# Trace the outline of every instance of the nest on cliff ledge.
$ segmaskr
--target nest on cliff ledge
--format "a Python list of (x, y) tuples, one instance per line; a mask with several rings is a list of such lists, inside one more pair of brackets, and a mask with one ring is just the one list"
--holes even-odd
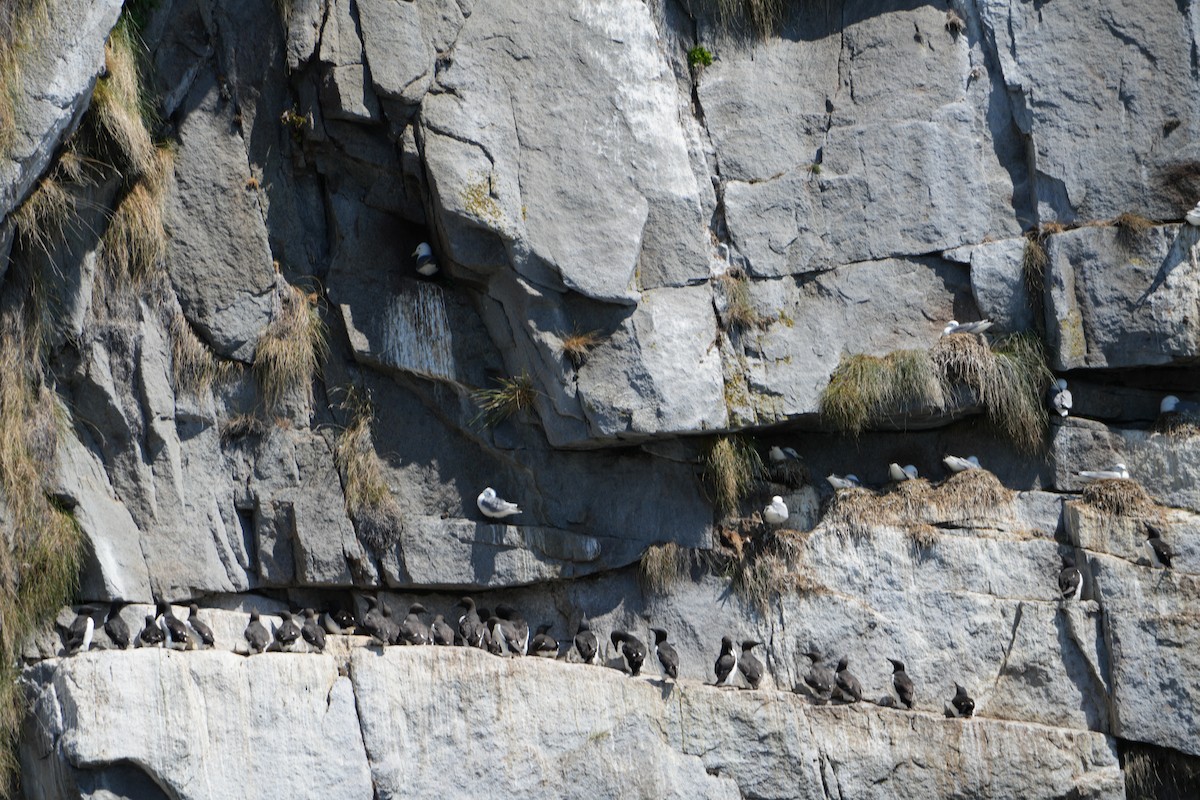
[(756, 538), (750, 542), (740, 557), (732, 561), (728, 574), (731, 588), (740, 598), (764, 615), (769, 609), (772, 601), (787, 594), (809, 594), (821, 591), (823, 587), (804, 566), (803, 547), (808, 535), (786, 529), (780, 529)]
[(894, 526), (898, 520), (896, 513), (897, 503), (884, 495), (880, 495), (867, 488), (851, 488), (837, 491), (821, 520), (827, 528), (840, 535), (855, 537), (865, 537), (879, 527)]
[(1161, 508), (1138, 482), (1132, 479), (1112, 478), (1093, 481), (1084, 486), (1080, 499), (1083, 503), (1104, 513), (1115, 516), (1152, 516), (1160, 513)]
[(948, 513), (958, 513), (968, 517), (982, 517), (1000, 507), (1007, 506), (1015, 496), (1015, 492), (1006, 488), (995, 475), (985, 469), (970, 469), (950, 476), (943, 484), (939, 486), (933, 499), (933, 505), (940, 511)]

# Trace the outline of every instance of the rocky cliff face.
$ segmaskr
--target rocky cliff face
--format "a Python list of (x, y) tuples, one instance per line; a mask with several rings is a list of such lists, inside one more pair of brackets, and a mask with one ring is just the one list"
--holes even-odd
[[(40, 565), (64, 562), (73, 530), (82, 538), (77, 604), (120, 600), (135, 635), (153, 602), (197, 603), (218, 634), (215, 651), (114, 650), (101, 632), (92, 651), (67, 656), (61, 628), (15, 640), (37, 603), (4, 605), (2, 646), (20, 657), (22, 793), (31, 798), (381, 797), (528, 793), (548, 797), (1097, 797), (1162, 796), (1199, 773), (1196, 576), (1200, 569), (1200, 449), (1188, 414), (1159, 415), (1162, 395), (1198, 400), (1200, 232), (1182, 220), (1200, 196), (1200, 80), (1197, 8), (1167, 0), (704, 2), (680, 0), (291, 0), (163, 0), (159, 3), (0, 1), (13, 114), (0, 119), (0, 333), (11, 359), (0, 364), (0, 517), (8, 545), (0, 576), (13, 599), (37, 592)], [(667, 628), (681, 655), (679, 682), (627, 677), (614, 669), (442, 648), (381, 649), (359, 636), (334, 637), (328, 653), (240, 655), (247, 610), (355, 608), (376, 592), (400, 615), (414, 599), (445, 614), (465, 591), (490, 608), (507, 601), (566, 643), (584, 615), (598, 632)], [(849, 658), (871, 701), (892, 693), (889, 657), (903, 659), (918, 688), (915, 709), (814, 703), (803, 686), (812, 650)], [(757, 692), (707, 687), (722, 635), (759, 640), (769, 676)], [(1074, 393), (1071, 417), (1039, 413), (1050, 373), (1010, 355), (1032, 340)], [(852, 366), (903, 364), (903, 390), (874, 403)], [(994, 320), (979, 353), (938, 342), (947, 320)], [(481, 516), (474, 499), (489, 484), (524, 509), (504, 525)], [(1135, 479), (1086, 493), (1078, 472), (1122, 461)], [(976, 455), (997, 480), (969, 474), (941, 482), (944, 454)], [(1083, 569), (1082, 599), (1061, 601), (1056, 578), (1064, 553)], [(1152, 528), (1176, 550), (1170, 570), (1152, 569), (1141, 545)], [(778, 493), (793, 516), (770, 533), (753, 515)], [(716, 465), (740, 443), (756, 449), (769, 470)], [(957, 682), (976, 698), (975, 719), (945, 718)], [(820, 476), (852, 472), (880, 490), (835, 493)], [(830, 411), (838, 385), (865, 411), (859, 426)], [(888, 462), (916, 465), (926, 480), (887, 489)], [(409, 253), (429, 241), (440, 272), (423, 278)], [(770, 465), (768, 446), (794, 447), (800, 461)], [(724, 502), (720, 484), (740, 470), (750, 480)], [(1042, 443), (1029, 449), (1011, 419)]]

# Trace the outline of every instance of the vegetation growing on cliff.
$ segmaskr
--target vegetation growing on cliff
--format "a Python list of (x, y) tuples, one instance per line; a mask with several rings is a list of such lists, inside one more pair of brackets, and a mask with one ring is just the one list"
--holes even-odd
[(487, 427), (492, 427), (521, 412), (532, 410), (537, 394), (531, 377), (526, 371), (515, 377), (498, 379), (496, 388), (480, 389), (471, 392), (471, 397), (480, 410), (472, 422), (482, 421)]
[(687, 567), (687, 552), (673, 542), (650, 545), (643, 553), (639, 563), (639, 582), (644, 592), (657, 595), (667, 595), (684, 575)]
[(371, 435), (371, 425), (374, 415), (368, 399), (356, 391), (352, 391), (342, 407), (350, 413), (350, 422), (338, 435), (334, 454), (336, 464), (341, 475), (347, 513), (355, 522), (358, 533), (368, 545), (381, 553), (394, 547), (399, 540), (402, 530), (402, 513), (384, 477), (384, 466), (374, 447)]
[(764, 474), (764, 468), (761, 458), (752, 443), (740, 436), (729, 435), (718, 437), (709, 448), (704, 459), (704, 476), (718, 510), (724, 514), (736, 513), (741, 500)]
[(297, 287), (284, 283), (279, 292), (279, 311), (260, 337), (255, 352), (254, 369), (266, 407), (273, 412), (279, 411), (285, 399), (294, 393), (301, 393), (309, 405), (312, 399), (312, 384), (321, 362), (327, 356), (326, 326), (321, 318), (315, 293), (308, 293)]

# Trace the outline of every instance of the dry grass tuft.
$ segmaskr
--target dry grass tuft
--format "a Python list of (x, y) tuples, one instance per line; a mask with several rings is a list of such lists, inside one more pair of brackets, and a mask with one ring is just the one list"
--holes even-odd
[(962, 17), (952, 8), (946, 11), (944, 28), (947, 31), (956, 37), (962, 33), (966, 28), (966, 24)]
[(853, 537), (866, 537), (876, 528), (896, 525), (895, 504), (882, 496), (867, 488), (855, 488), (837, 491), (820, 521), (836, 534)]
[(1026, 236), (1022, 259), (1022, 272), (1025, 285), (1030, 295), (1035, 298), (1041, 298), (1044, 292), (1045, 271), (1049, 264), (1049, 259), (1044, 246), (1045, 234), (1034, 231), (1029, 231)]
[(1125, 789), (1127, 800), (1159, 800), (1165, 798), (1189, 798), (1195, 796), (1196, 787), (1200, 785), (1200, 758), (1167, 748), (1128, 741), (1120, 741), (1121, 760), (1125, 781)]
[(638, 576), (640, 584), (644, 592), (661, 596), (666, 596), (684, 575), (688, 565), (687, 553), (673, 541), (647, 547), (640, 560)]
[(771, 463), (768, 468), (768, 473), (770, 480), (796, 490), (804, 485), (811, 483), (811, 473), (805, 464), (801, 461), (792, 459), (776, 463)]
[(1186, 412), (1160, 414), (1156, 419), (1153, 428), (1154, 432), (1177, 438), (1191, 438), (1200, 435), (1200, 415)]
[(772, 600), (789, 593), (816, 593), (824, 589), (809, 571), (805, 570), (803, 560), (803, 546), (807, 536), (793, 531), (781, 529), (755, 541), (754, 546), (730, 564), (730, 586), (736, 594), (763, 614), (768, 612)]
[(1117, 227), (1116, 238), (1118, 245), (1127, 251), (1135, 250), (1144, 238), (1147, 231), (1154, 225), (1151, 220), (1131, 212), (1125, 212), (1114, 219), (1113, 224)]
[(890, 490), (879, 496), (879, 500), (893, 520), (892, 524), (899, 524), (922, 519), (932, 500), (934, 489), (927, 479), (919, 478), (914, 480), (907, 480), (894, 484)]
[(1178, 219), (1182, 219), (1185, 213), (1191, 210), (1200, 194), (1200, 161), (1191, 160), (1176, 163), (1159, 171), (1155, 177), (1160, 192), (1178, 211)]
[(1081, 494), (1081, 501), (1086, 504), (1107, 514), (1115, 516), (1146, 516), (1155, 515), (1162, 509), (1136, 480), (1116, 478), (1091, 481), (1085, 486)]
[(353, 391), (344, 405), (351, 413), (351, 423), (338, 435), (335, 451), (335, 461), (341, 475), (347, 512), (355, 523), (358, 535), (379, 554), (391, 549), (398, 543), (403, 530), (403, 519), (401, 511), (384, 477), (384, 465), (374, 448), (370, 428), (374, 416), (369, 401)]
[(915, 410), (943, 407), (946, 403), (944, 388), (935, 363), (926, 350), (899, 350), (882, 357), (863, 355), (844, 355), (820, 398), (820, 414), (837, 428), (857, 435), (870, 426)]
[(321, 362), (327, 355), (326, 327), (321, 318), (314, 296), (297, 287), (284, 284), (280, 292), (280, 311), (260, 337), (255, 353), (254, 368), (267, 409), (277, 411), (290, 394), (301, 392), (310, 406), (312, 401), (312, 383)]
[(711, 445), (704, 459), (704, 476), (712, 492), (718, 510), (724, 514), (735, 514), (741, 501), (764, 474), (763, 463), (755, 447), (744, 438), (730, 435), (718, 437)]
[(206, 394), (215, 381), (227, 379), (233, 368), (230, 362), (219, 360), (212, 351), (196, 334), (182, 313), (177, 311), (171, 320), (170, 329), (172, 344), (172, 365), (176, 392), (188, 392), (199, 397)]
[(16, 119), (24, 87), (19, 52), (28, 45), (30, 32), (48, 22), (46, 0), (4, 0), (0, 5), (0, 156), (10, 155), (16, 138)]
[(492, 427), (519, 413), (532, 410), (538, 393), (528, 372), (522, 372), (518, 377), (497, 379), (498, 387), (491, 389), (480, 389), (472, 391), (470, 396), (480, 409), (472, 421), (474, 423), (482, 421), (485, 426)]
[(562, 353), (577, 371), (582, 366), (591, 350), (599, 344), (600, 336), (598, 331), (582, 332), (576, 329), (574, 332), (564, 337), (560, 345)]
[(163, 213), (167, 180), (173, 168), (174, 156), (170, 148), (157, 148), (154, 152), (152, 169), (128, 190), (115, 209), (103, 236), (104, 247), (103, 262), (110, 280), (119, 285), (127, 281), (139, 287), (159, 271), (167, 252), (167, 236), (163, 220)]
[(728, 330), (736, 329), (745, 330), (761, 326), (764, 320), (753, 307), (748, 278), (739, 270), (731, 270), (717, 278), (717, 285), (725, 300), (724, 327)]
[(1007, 506), (1015, 496), (1015, 492), (1006, 488), (995, 475), (985, 469), (972, 469), (951, 475), (946, 481), (937, 488), (932, 503), (939, 511), (946, 513), (958, 513), (968, 517), (976, 518), (986, 516), (997, 509)]
[(54, 240), (62, 235), (75, 210), (74, 198), (64, 187), (62, 181), (52, 174), (42, 179), (28, 198), (13, 214), (16, 234), (23, 247), (39, 250), (49, 256)]
[(222, 445), (227, 446), (232, 443), (253, 438), (259, 438), (268, 432), (268, 424), (255, 414), (238, 414), (221, 422), (219, 426), (219, 432)]
[(110, 145), (114, 162), (121, 168), (127, 181), (131, 183), (143, 176), (152, 174), (156, 168), (157, 150), (150, 132), (153, 122), (153, 107), (146, 97), (140, 75), (136, 36), (131, 26), (123, 20), (113, 30), (105, 49), (106, 75), (97, 80), (92, 99), (92, 114), (102, 139)]
[(717, 0), (718, 24), (728, 32), (747, 30), (759, 39), (766, 39), (777, 31), (782, 21), (786, 5), (785, 0)]

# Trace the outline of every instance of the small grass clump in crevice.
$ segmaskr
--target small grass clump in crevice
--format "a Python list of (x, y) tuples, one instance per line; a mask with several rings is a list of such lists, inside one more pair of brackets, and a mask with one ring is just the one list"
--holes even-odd
[(946, 11), (944, 29), (955, 37), (959, 36), (966, 28), (966, 24), (964, 20), (955, 9), (951, 8)]
[(312, 384), (321, 363), (327, 354), (326, 327), (320, 316), (315, 293), (308, 293), (295, 286), (284, 283), (279, 293), (280, 305), (277, 315), (264, 331), (258, 341), (254, 361), (254, 370), (267, 408), (272, 411), (279, 410), (286, 398), (300, 392), (310, 406), (312, 401)]
[(946, 404), (944, 388), (935, 364), (926, 350), (899, 350), (882, 357), (858, 354), (844, 356), (832, 375), (829, 384), (820, 396), (819, 407), (820, 415), (838, 429), (857, 435), (870, 426), (916, 410), (942, 407)]
[(269, 431), (268, 424), (255, 414), (243, 413), (222, 420), (219, 426), (220, 441), (223, 446), (228, 446), (235, 443), (260, 438)]
[(1163, 747), (1118, 739), (1120, 758), (1125, 784), (1125, 795), (1128, 800), (1159, 800), (1165, 798), (1189, 798), (1195, 796), (1196, 787), (1200, 785), (1200, 757)]
[(586, 361), (589, 354), (600, 342), (600, 335), (598, 331), (582, 331), (576, 330), (563, 337), (560, 346), (562, 354), (572, 365), (576, 370), (580, 369)]
[(763, 325), (763, 318), (754, 308), (747, 276), (741, 270), (732, 270), (718, 277), (718, 285), (725, 302), (723, 321), (725, 330), (748, 330)]
[(732, 435), (718, 437), (709, 448), (704, 459), (704, 477), (713, 494), (716, 507), (724, 515), (736, 513), (741, 501), (765, 474), (762, 460), (754, 446), (744, 438)]
[(1049, 263), (1049, 258), (1045, 248), (1045, 234), (1034, 230), (1026, 233), (1022, 259), (1022, 275), (1027, 292), (1034, 298), (1041, 298), (1044, 292), (1045, 278), (1045, 273)]
[(225, 379), (231, 373), (232, 363), (220, 359), (197, 335), (182, 313), (178, 310), (172, 317), (169, 330), (172, 344), (172, 367), (176, 392), (187, 392), (197, 396), (206, 394), (214, 382)]
[(164, 223), (164, 207), (169, 178), (173, 173), (174, 151), (166, 146), (153, 150), (152, 164), (142, 178), (132, 185), (118, 202), (102, 238), (104, 243), (103, 262), (109, 283), (118, 286), (128, 283), (134, 287), (140, 287), (159, 272), (167, 252), (167, 236)]
[(1154, 223), (1150, 220), (1135, 213), (1125, 212), (1114, 219), (1113, 224), (1116, 228), (1116, 242), (1124, 251), (1133, 251), (1139, 246)]
[(50, 255), (55, 238), (60, 238), (75, 211), (75, 199), (56, 175), (52, 173), (40, 181), (35, 189), (20, 207), (12, 213), (17, 238), (23, 247)]
[(707, 66), (711, 66), (713, 62), (713, 55), (708, 49), (701, 45), (696, 45), (687, 50), (687, 57), (688, 65), (694, 70), (700, 70)]
[(1092, 481), (1085, 485), (1080, 498), (1083, 503), (1104, 513), (1113, 516), (1153, 516), (1161, 513), (1161, 508), (1136, 480), (1121, 478), (1111, 478)]
[(824, 588), (804, 566), (802, 553), (806, 535), (793, 531), (782, 529), (756, 539), (741, 555), (730, 562), (728, 572), (731, 590), (761, 614), (767, 613), (772, 601), (790, 593), (809, 594), (821, 592)]
[(688, 563), (687, 552), (672, 541), (648, 546), (640, 558), (638, 574), (639, 582), (644, 592), (661, 596), (667, 595), (685, 574)]
[(972, 518), (979, 518), (995, 514), (998, 509), (1004, 509), (1017, 494), (1003, 485), (995, 475), (985, 469), (969, 469), (952, 475), (937, 488), (931, 502), (932, 506), (942, 513), (956, 513)]
[(786, 0), (717, 0), (718, 23), (727, 33), (736, 33), (747, 31), (759, 39), (765, 39), (779, 31), (787, 5)]
[(97, 80), (93, 94), (91, 113), (101, 141), (105, 143), (111, 160), (130, 184), (143, 176), (153, 174), (156, 167), (157, 151), (151, 132), (156, 123), (154, 107), (145, 90), (139, 66), (138, 37), (127, 17), (123, 16), (111, 33), (105, 49), (105, 75)]
[(482, 422), (486, 427), (493, 427), (515, 415), (532, 410), (538, 393), (534, 387), (532, 378), (526, 371), (515, 377), (497, 379), (497, 387), (489, 389), (478, 389), (471, 392), (470, 396), (479, 409), (472, 423)]
[(374, 415), (368, 400), (353, 391), (343, 406), (350, 411), (351, 419), (346, 428), (338, 434), (335, 449), (335, 461), (342, 479), (346, 511), (355, 524), (359, 536), (379, 554), (396, 547), (403, 531), (403, 518), (401, 510), (384, 477), (384, 466), (374, 447), (370, 429)]

